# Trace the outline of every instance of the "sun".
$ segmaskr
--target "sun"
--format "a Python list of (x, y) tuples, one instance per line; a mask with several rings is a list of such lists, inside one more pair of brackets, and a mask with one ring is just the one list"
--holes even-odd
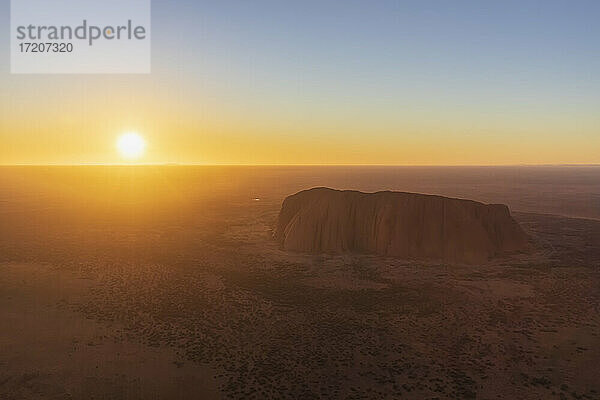
[(130, 132), (122, 135), (118, 137), (117, 144), (117, 148), (119, 152), (124, 158), (133, 159), (138, 158), (143, 155), (146, 145), (145, 139), (138, 134), (134, 132)]

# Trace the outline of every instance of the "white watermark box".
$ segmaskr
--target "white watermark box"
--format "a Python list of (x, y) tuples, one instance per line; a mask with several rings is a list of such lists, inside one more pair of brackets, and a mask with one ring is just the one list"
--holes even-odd
[(146, 73), (151, 72), (151, 0), (11, 0), (11, 73), (73, 74)]

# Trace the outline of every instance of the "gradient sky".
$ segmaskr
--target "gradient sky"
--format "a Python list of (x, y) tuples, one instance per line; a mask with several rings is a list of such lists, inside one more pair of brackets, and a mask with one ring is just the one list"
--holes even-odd
[(9, 55), (9, 0), (0, 0), (0, 25), (5, 39), (0, 42), (0, 164), (25, 163), (122, 163), (115, 149), (116, 136), (125, 131), (139, 131), (148, 141), (147, 155), (139, 162), (167, 162), (223, 164), (511, 164), (600, 163), (600, 1), (590, 1), (383, 1), (229, 1), (153, 0), (152, 5), (152, 75), (11, 75)]

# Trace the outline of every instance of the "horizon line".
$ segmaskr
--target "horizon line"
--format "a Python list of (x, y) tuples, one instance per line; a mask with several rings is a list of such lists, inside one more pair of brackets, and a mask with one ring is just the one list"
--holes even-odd
[(234, 163), (230, 164), (226, 163), (189, 163), (164, 162), (160, 163), (22, 163), (0, 164), (0, 167), (17, 167), (21, 166), (26, 167), (64, 167), (87, 166), (110, 166), (121, 167), (126, 166), (131, 167), (154, 166), (194, 166), (217, 167), (600, 167), (600, 163), (529, 163), (507, 164), (328, 164), (308, 163), (304, 164), (300, 163), (296, 164), (256, 164)]

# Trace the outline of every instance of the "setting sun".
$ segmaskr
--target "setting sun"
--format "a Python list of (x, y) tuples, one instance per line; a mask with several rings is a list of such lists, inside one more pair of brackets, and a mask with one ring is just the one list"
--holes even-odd
[(131, 159), (139, 158), (144, 152), (146, 144), (144, 140), (139, 134), (132, 132), (121, 135), (117, 141), (117, 147), (119, 152), (122, 156), (126, 158)]

